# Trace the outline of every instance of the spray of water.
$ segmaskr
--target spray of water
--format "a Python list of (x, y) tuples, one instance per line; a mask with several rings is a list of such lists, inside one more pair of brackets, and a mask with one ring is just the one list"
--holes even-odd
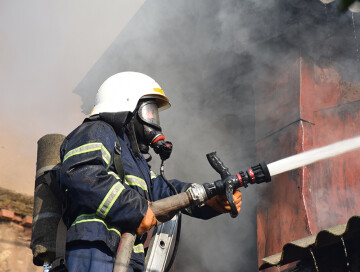
[(329, 158), (360, 148), (360, 136), (353, 138), (342, 141), (323, 147), (304, 152), (287, 158), (282, 159), (278, 161), (268, 164), (268, 168), (271, 176), (274, 176), (300, 167), (305, 166), (310, 164), (324, 159)]

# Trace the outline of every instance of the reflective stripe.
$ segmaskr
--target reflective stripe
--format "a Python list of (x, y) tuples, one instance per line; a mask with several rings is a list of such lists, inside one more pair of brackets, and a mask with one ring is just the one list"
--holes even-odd
[(128, 185), (133, 186), (137, 186), (144, 190), (144, 191), (148, 191), (146, 182), (142, 179), (136, 176), (130, 175), (126, 175), (125, 178), (125, 183)]
[(121, 181), (121, 177), (120, 179), (119, 175), (112, 171), (108, 171), (108, 174), (113, 176), (117, 179)]
[(120, 178), (116, 173), (112, 171), (108, 171), (108, 175), (109, 174), (113, 176), (117, 179), (120, 180)]
[(157, 175), (154, 173), (156, 172), (150, 171), (151, 179), (157, 178)]
[(189, 213), (187, 214), (192, 215), (192, 208), (190, 207), (184, 209)]
[(158, 88), (153, 88), (154, 91), (161, 94), (165, 96), (165, 95), (162, 89)]
[(144, 248), (143, 244), (137, 244), (139, 245), (134, 245), (133, 248), (133, 252), (136, 253), (144, 253)]
[[(74, 222), (71, 226), (74, 226), (81, 223), (92, 222), (99, 222), (105, 225), (106, 229), (109, 231), (113, 231), (117, 233), (120, 237), (121, 239), (121, 234), (117, 229), (113, 228), (109, 228), (105, 222), (101, 219), (100, 218), (96, 218), (96, 214), (82, 214), (76, 218)], [(90, 217), (90, 218), (79, 220), (79, 219), (83, 217)]]
[(116, 182), (109, 191), (98, 208), (96, 213), (100, 216), (100, 217), (105, 218), (112, 207), (114, 203), (117, 199), (121, 193), (125, 188), (120, 182)]
[(110, 153), (108, 151), (102, 143), (89, 143), (73, 149), (67, 153), (64, 157), (63, 162), (64, 162), (70, 157), (76, 155), (85, 153), (99, 150), (101, 151), (103, 160), (106, 162), (106, 163), (108, 167), (111, 157)]

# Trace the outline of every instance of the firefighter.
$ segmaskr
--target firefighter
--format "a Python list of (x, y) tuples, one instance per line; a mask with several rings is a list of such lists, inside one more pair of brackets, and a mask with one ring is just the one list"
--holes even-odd
[[(152, 172), (145, 156), (151, 147), (164, 159), (170, 156), (171, 144), (165, 141), (160, 124), (158, 112), (170, 107), (169, 99), (165, 95), (158, 83), (146, 75), (135, 72), (122, 72), (112, 76), (103, 83), (97, 93), (95, 106), (89, 118), (67, 136), (61, 147), (62, 168), (60, 174), (60, 182), (67, 194), (66, 207), (63, 217), (68, 229), (67, 236), (67, 264), (70, 271), (113, 271), (114, 260), (122, 232), (134, 232), (138, 234), (133, 250), (129, 270), (134, 271), (143, 271), (145, 252), (143, 244), (146, 239), (147, 231), (156, 224), (156, 219), (148, 203), (174, 194), (161, 176)], [(206, 205), (200, 208), (196, 207), (184, 212), (194, 217), (208, 219), (231, 210), (225, 197), (218, 196), (207, 201)], [(192, 184), (176, 180), (169, 180), (179, 193), (186, 191)], [(235, 190), (234, 199), (239, 212), (241, 203), (241, 193)], [(116, 154), (120, 154), (122, 167), (117, 167)]]

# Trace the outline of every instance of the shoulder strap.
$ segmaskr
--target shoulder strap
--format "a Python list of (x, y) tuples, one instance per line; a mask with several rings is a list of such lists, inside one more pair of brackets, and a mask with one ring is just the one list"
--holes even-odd
[(115, 147), (114, 154), (113, 162), (117, 173), (120, 177), (122, 182), (123, 180), (124, 182), (124, 177), (125, 175), (123, 162), (121, 154), (121, 146), (117, 137), (117, 135), (115, 135), (116, 137)]

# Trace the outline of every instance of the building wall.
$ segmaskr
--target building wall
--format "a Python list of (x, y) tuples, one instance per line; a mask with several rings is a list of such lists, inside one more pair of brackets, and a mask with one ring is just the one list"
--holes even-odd
[[(272, 85), (257, 85), (256, 113), (257, 117), (257, 146), (258, 158), (264, 160), (268, 163), (299, 153), (360, 135), (360, 84), (344, 80), (334, 67), (330, 65), (326, 68), (322, 68), (312, 61), (299, 58), (287, 71), (277, 78)], [(289, 242), (314, 234), (325, 228), (346, 223), (350, 216), (360, 213), (360, 200), (358, 196), (360, 189), (358, 178), (360, 174), (360, 168), (359, 151), (353, 151), (343, 155), (322, 161), (284, 173), (274, 177), (272, 182), (259, 188), (260, 203), (258, 207), (258, 255), (260, 264), (262, 258), (281, 252), (284, 245)]]

